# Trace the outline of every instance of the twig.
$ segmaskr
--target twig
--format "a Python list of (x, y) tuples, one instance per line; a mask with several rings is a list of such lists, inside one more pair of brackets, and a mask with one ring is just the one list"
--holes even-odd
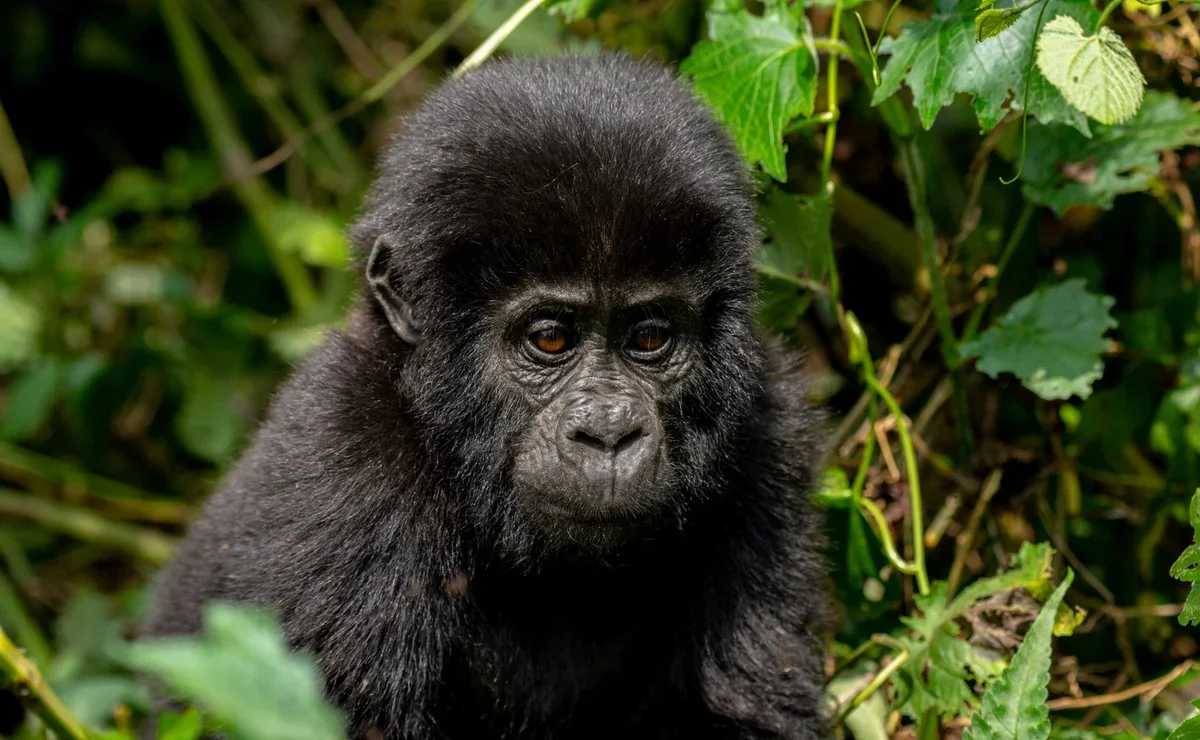
[(973, 549), (975, 539), (988, 505), (999, 489), (1003, 474), (1003, 468), (995, 468), (984, 482), (977, 500), (973, 508), (964, 532), (959, 537), (952, 566), (947, 581), (947, 599), (953, 597), (961, 580), (967, 557)]
[(364, 41), (355, 31), (353, 27), (337, 5), (329, 0), (316, 0), (315, 5), (316, 9), (326, 27), (355, 67), (366, 79), (374, 81), (384, 74), (384, 68)]
[(125, 552), (153, 565), (161, 565), (171, 558), (174, 548), (174, 541), (167, 536), (154, 530), (119, 522), (112, 522), (87, 510), (71, 507), (57, 502), (22, 494), (7, 488), (0, 488), (0, 515), (16, 517), (33, 521), (45, 528), (94, 544)]
[(985, 293), (972, 314), (963, 333), (962, 341), (966, 342), (971, 340), (975, 337), (988, 305), (996, 297), (999, 281), (1009, 261), (1022, 239), (1036, 208), (1032, 202), (1027, 201), (1021, 212), (999, 259), (996, 264), (995, 273), (991, 278)]
[[(242, 139), (231, 111), (221, 94), (217, 79), (207, 59), (198, 34), (180, 0), (159, 0), (161, 14), (178, 58), (186, 86), (226, 174), (244, 172), (252, 165), (249, 150)], [(278, 240), (272, 196), (266, 184), (260, 178), (247, 178), (235, 183), (235, 194), (254, 222), (292, 305), (300, 313), (305, 313), (316, 304), (316, 289), (306, 268), (296, 255), (284, 249)]]
[(467, 72), (482, 64), (508, 37), (525, 19), (547, 1), (545, 0), (528, 0), (520, 7), (465, 59), (460, 64), (453, 73), (454, 78), (460, 77)]
[(456, 30), (468, 20), (482, 0), (466, 0), (442, 26), (437, 29), (415, 50), (392, 68), (372, 86), (358, 97), (332, 113), (311, 123), (297, 136), (291, 138), (270, 154), (256, 161), (231, 179), (229, 183), (235, 185), (239, 180), (262, 175), (286, 161), (307, 140), (357, 113), (386, 95), (397, 83), (430, 57)]
[(86, 740), (86, 732), (82, 724), (70, 712), (49, 686), (35, 666), (8, 637), (0, 627), (0, 675), (7, 684), (15, 688), (17, 697), (52, 730), (62, 740)]
[(898, 670), (903, 666), (910, 656), (909, 652), (905, 649), (900, 651), (884, 668), (880, 670), (868, 684), (852, 699), (841, 706), (836, 715), (835, 724), (841, 724), (853, 709), (857, 708), (874, 694)]
[(1118, 692), (1083, 698), (1066, 697), (1048, 701), (1048, 707), (1053, 711), (1082, 709), (1119, 703), (1138, 697), (1144, 697), (1142, 701), (1150, 701), (1175, 680), (1193, 667), (1193, 661), (1187, 660), (1160, 678), (1140, 684)]

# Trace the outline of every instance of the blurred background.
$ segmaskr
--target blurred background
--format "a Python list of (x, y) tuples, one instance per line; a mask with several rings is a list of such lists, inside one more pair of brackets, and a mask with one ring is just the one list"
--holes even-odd
[[(163, 564), (194, 511), (247, 441), (280, 379), (340, 320), (354, 288), (343, 230), (358, 208), (377, 153), (405, 113), (517, 8), (514, 0), (160, 0), (0, 0), (0, 396), (0, 625), (36, 661), (75, 714), (90, 726), (112, 727), (145, 704), (144, 688), (105, 653), (135, 626), (147, 579)], [(1052, 671), (1052, 693), (1116, 691), (1184, 664), (1198, 653), (1196, 633), (1176, 623), (1188, 586), (1168, 577), (1168, 566), (1192, 539), (1186, 506), (1200, 476), (1200, 241), (1192, 195), (1200, 184), (1200, 152), (1193, 145), (1164, 153), (1162, 170), (1144, 192), (1119, 197), (1109, 211), (1092, 205), (1034, 212), (996, 290), (997, 315), (1043, 281), (1081, 277), (1092, 291), (1113, 296), (1116, 320), (1102, 377), (1089, 397), (1048, 403), (1012, 380), (974, 377), (968, 389), (971, 451), (963, 455), (929, 313), (929, 292), (897, 149), (854, 66), (845, 63), (833, 167), (838, 187), (832, 223), (844, 303), (861, 321), (885, 382), (914, 419), (926, 490), (931, 568), (968, 578), (991, 570), (1023, 541), (1050, 540), (1079, 573), (1071, 600), (1092, 612)], [(1020, 124), (1006, 126), (984, 144), (969, 101), (961, 99), (943, 112), (924, 146), (930, 215), (954, 263), (945, 268), (957, 317), (968, 311), (1024, 205), (1020, 188), (999, 183), (1018, 154)], [(679, 0), (613, 2), (576, 20), (539, 9), (501, 45), (498, 55), (622, 48), (676, 64), (705, 34), (704, 3)], [(832, 469), (854, 473), (864, 440), (862, 387), (834, 316), (803, 290), (774, 286), (763, 307), (763, 326), (808, 350), (818, 397), (835, 411)], [(878, 630), (894, 630), (913, 600), (897, 579), (877, 578), (883, 558), (849, 551), (867, 533), (834, 509), (831, 585), (845, 604), (838, 640), (853, 647)], [(1134, 5), (1118, 22), (1151, 84), (1196, 101), (1196, 56), (1180, 13), (1161, 22)], [(1194, 682), (1089, 721), (1138, 738), (1160, 732), (1199, 690)], [(890, 452), (871, 465), (865, 488), (902, 541), (908, 490)], [(789, 187), (803, 193), (820, 164), (823, 135), (812, 126), (789, 131)], [(25, 715), (11, 696), (0, 693), (0, 736), (18, 732)], [(871, 34), (880, 33), (887, 4), (871, 1), (858, 7)], [(997, 469), (1005, 474), (972, 524), (981, 485)], [(916, 2), (898, 9), (889, 29), (927, 13), (931, 4)], [(829, 8), (818, 2), (807, 13), (817, 34), (828, 34)], [(954, 541), (970, 526), (978, 537), (957, 559)]]

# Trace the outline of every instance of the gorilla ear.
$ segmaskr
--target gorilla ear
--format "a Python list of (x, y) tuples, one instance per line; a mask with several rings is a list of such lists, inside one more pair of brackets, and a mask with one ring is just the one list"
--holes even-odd
[(391, 280), (392, 248), (381, 236), (375, 242), (366, 265), (366, 278), (373, 296), (383, 310), (390, 325), (402, 340), (411, 345), (417, 344), (420, 339), (420, 331), (413, 319), (409, 304), (401, 298), (395, 289)]

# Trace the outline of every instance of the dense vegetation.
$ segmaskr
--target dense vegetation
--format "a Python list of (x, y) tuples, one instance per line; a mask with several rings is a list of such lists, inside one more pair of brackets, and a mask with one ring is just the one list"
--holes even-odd
[(202, 707), (163, 720), (159, 738), (189, 740), (214, 723), (247, 740), (340, 737), (340, 718), (321, 703), (310, 659), (287, 654), (269, 614), (214, 608), (205, 640), (128, 648), (148, 579), (256, 422), (280, 377), (341, 317), (353, 286), (342, 229), (358, 204), (380, 144), (401, 114), (449, 71), (497, 55), (620, 47), (678, 64), (728, 127), (761, 181), (763, 328), (808, 348), (815, 393), (837, 413), (821, 504), (829, 514), (831, 581), (843, 618), (831, 640), (829, 698), (839, 726), (857, 738), (1200, 738), (1198, 644), (1190, 625), (1200, 616), (1200, 422), (1200, 233), (1193, 194), (1200, 183), (1200, 46), (1196, 5), (1135, 0), (999, 0), (617, 1), (411, 0), (9, 0), (0, 6), (0, 162), (4, 188), (0, 242), (0, 680), (0, 737), (123, 738), (149, 708), (147, 676), (158, 676)]

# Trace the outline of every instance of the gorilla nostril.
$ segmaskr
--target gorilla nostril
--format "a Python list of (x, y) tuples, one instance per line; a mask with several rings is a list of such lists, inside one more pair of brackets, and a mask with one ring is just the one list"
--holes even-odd
[(614, 455), (619, 455), (633, 446), (636, 442), (642, 438), (643, 434), (643, 430), (639, 428), (628, 433), (618, 441), (614, 448)]
[(608, 446), (600, 439), (581, 430), (575, 430), (569, 437), (573, 441), (602, 452), (607, 450)]

